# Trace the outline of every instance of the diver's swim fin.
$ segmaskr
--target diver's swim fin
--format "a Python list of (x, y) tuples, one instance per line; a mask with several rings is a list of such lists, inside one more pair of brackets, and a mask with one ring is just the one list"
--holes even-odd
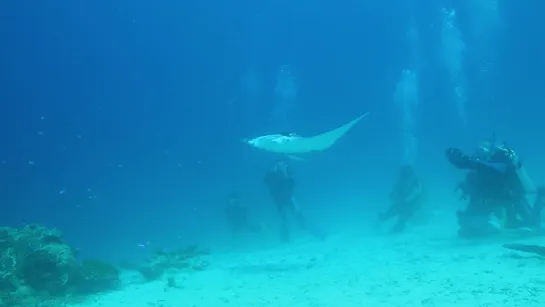
[(532, 253), (541, 256), (545, 257), (545, 246), (534, 245), (522, 244), (504, 244), (503, 247), (509, 249), (524, 252)]

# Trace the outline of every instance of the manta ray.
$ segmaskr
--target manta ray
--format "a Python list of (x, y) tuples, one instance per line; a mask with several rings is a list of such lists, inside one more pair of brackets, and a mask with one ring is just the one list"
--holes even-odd
[(337, 128), (311, 137), (303, 137), (296, 134), (285, 133), (266, 135), (243, 141), (251, 146), (265, 151), (290, 155), (291, 154), (297, 154), (321, 151), (323, 151), (329, 148), (333, 145), (355, 125), (368, 115), (370, 113), (366, 113)]

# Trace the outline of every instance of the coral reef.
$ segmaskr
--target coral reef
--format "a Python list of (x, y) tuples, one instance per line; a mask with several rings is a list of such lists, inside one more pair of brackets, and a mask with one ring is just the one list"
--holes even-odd
[(82, 262), (79, 271), (76, 292), (83, 294), (89, 294), (106, 291), (118, 288), (120, 285), (120, 270), (116, 267), (108, 263), (98, 260), (87, 260)]
[(174, 250), (165, 250), (163, 249), (155, 251), (153, 255), (148, 259), (145, 265), (138, 267), (138, 269), (147, 280), (152, 280), (160, 278), (165, 273), (171, 270), (177, 271), (185, 269), (196, 271), (200, 271), (204, 270), (209, 266), (209, 262), (202, 257), (210, 254), (209, 250), (199, 248), (196, 244), (182, 249)]
[(98, 261), (87, 261), (80, 263), (77, 258), (77, 251), (63, 241), (60, 231), (43, 227), (38, 225), (30, 225), (20, 228), (0, 227), (0, 306), (35, 306), (39, 300), (58, 298), (64, 298), (78, 294), (88, 294), (113, 289), (117, 283), (119, 273), (116, 268)]
[[(64, 242), (60, 231), (37, 225), (29, 225), (21, 228), (0, 227), (0, 307), (27, 307), (57, 305), (67, 306), (77, 301), (83, 300), (87, 295), (113, 290), (121, 287), (121, 271), (116, 267), (100, 260), (78, 260), (78, 251)], [(202, 271), (210, 264), (202, 256), (208, 255), (210, 251), (191, 246), (186, 248), (172, 251), (162, 250), (156, 251), (144, 265), (135, 265), (132, 270), (139, 271), (146, 280), (154, 280), (161, 277), (168, 272), (184, 269), (192, 271)], [(170, 282), (171, 287), (179, 287), (173, 278)]]
[(0, 291), (15, 291), (22, 286), (26, 286), (36, 291), (48, 293), (52, 295), (63, 294), (71, 280), (75, 277), (78, 265), (76, 258), (76, 251), (62, 241), (61, 233), (54, 229), (49, 229), (36, 225), (29, 225), (21, 229), (10, 228), (6, 227), (0, 228)]

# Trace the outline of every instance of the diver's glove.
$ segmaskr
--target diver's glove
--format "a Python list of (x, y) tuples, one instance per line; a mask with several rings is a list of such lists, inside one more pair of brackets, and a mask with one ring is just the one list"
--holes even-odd
[(505, 149), (507, 157), (508, 157), (512, 164), (516, 169), (520, 169), (522, 167), (522, 163), (519, 157), (515, 151), (511, 149)]
[(458, 168), (467, 168), (469, 167), (471, 163), (471, 159), (467, 156), (463, 154), (463, 153), (460, 149), (454, 148), (448, 148), (445, 153), (447, 158), (451, 164)]

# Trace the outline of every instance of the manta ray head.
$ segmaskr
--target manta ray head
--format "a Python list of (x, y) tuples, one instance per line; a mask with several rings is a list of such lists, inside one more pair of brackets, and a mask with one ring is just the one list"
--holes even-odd
[(273, 135), (266, 135), (258, 137), (251, 139), (246, 139), (242, 141), (253, 147), (267, 150), (271, 151), (275, 151), (280, 146), (290, 141), (292, 137), (284, 136), (280, 134)]
[(258, 147), (258, 140), (256, 139), (248, 139), (250, 140), (246, 140), (246, 143), (252, 146), (257, 147)]
[(256, 147), (257, 143), (257, 139), (253, 138), (255, 139), (247, 138), (243, 138), (245, 139), (241, 139), (241, 142), (249, 145), (252, 146)]

